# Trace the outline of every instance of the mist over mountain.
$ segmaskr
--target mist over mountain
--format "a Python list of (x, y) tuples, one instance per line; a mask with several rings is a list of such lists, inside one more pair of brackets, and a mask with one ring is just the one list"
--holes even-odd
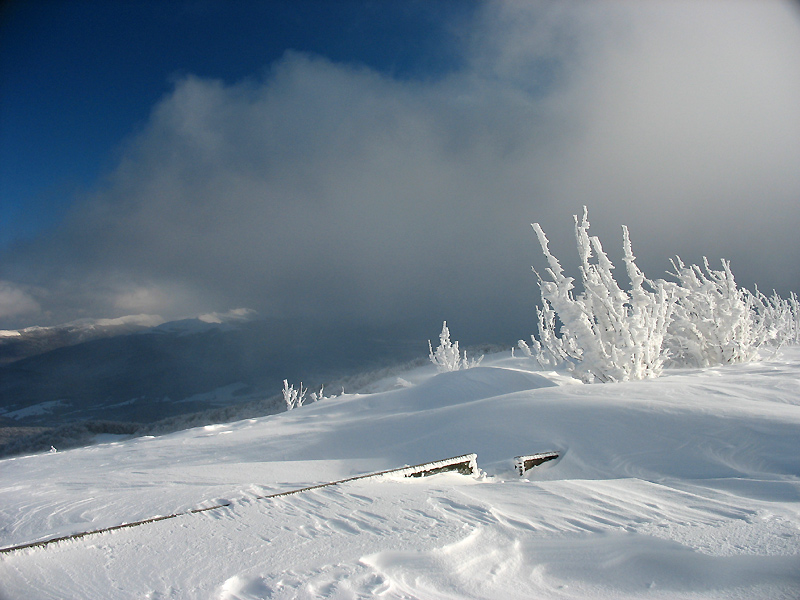
[(19, 330), (0, 330), (0, 365), (6, 364), (62, 347), (74, 345), (99, 338), (110, 337), (145, 330), (163, 323), (164, 319), (156, 315), (141, 314), (113, 319), (83, 319), (60, 325), (48, 327), (30, 327)]
[[(128, 323), (105, 327), (88, 322), (52, 328), (36, 328), (0, 338), (0, 348), (5, 364), (0, 366), (0, 429), (4, 429), (0, 446), (23, 435), (49, 433), (51, 440), (54, 428), (61, 430), (66, 445), (91, 442), (91, 434), (169, 431), (207, 422), (273, 413), (284, 409), (280, 395), (284, 378), (312, 389), (394, 364), (427, 356), (426, 340), (388, 338), (378, 329), (354, 328), (352, 336), (341, 340), (334, 328), (295, 320), (259, 318), (251, 311), (171, 321), (144, 329), (141, 319), (128, 319)], [(30, 354), (15, 361), (12, 356), (23, 352)]]

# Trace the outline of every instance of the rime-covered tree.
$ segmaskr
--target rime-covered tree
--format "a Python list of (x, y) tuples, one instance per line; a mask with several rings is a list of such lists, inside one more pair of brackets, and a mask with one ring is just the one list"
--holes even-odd
[[(580, 272), (583, 291), (576, 293), (574, 279), (565, 275), (558, 259), (550, 252), (548, 239), (538, 223), (532, 224), (548, 264), (544, 277), (536, 271), (542, 298), (542, 308), (538, 309), (539, 325), (539, 340), (534, 342), (540, 362), (554, 366), (562, 362), (572, 370), (575, 376), (586, 382), (625, 381), (659, 376), (663, 365), (662, 344), (674, 305), (674, 297), (663, 282), (651, 282), (636, 266), (627, 228), (623, 227), (624, 260), (630, 284), (628, 291), (620, 288), (613, 275), (614, 266), (604, 251), (598, 237), (589, 235), (588, 213), (585, 207), (582, 219), (574, 216), (576, 242), (580, 261)], [(556, 331), (556, 316), (563, 326)]]
[(458, 370), (471, 368), (478, 365), (482, 361), (483, 356), (477, 359), (468, 359), (466, 351), (461, 354), (459, 348), (458, 341), (451, 342), (450, 337), (450, 333), (445, 320), (439, 337), (440, 343), (434, 352), (429, 339), (429, 359), (437, 368), (441, 372), (457, 371)]

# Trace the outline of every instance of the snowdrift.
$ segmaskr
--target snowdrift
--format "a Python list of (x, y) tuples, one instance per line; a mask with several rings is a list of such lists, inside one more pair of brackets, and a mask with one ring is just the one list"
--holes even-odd
[[(432, 364), (381, 383), (382, 392), (330, 398), (283, 414), (147, 438), (0, 461), (0, 544), (4, 547), (223, 504), (221, 508), (57, 544), (0, 555), (0, 597), (7, 598), (477, 598), (795, 598), (800, 597), (800, 349), (793, 348), (760, 362), (692, 370), (667, 370), (661, 379), (588, 386), (557, 372), (537, 372), (531, 359), (489, 355), (478, 368), (437, 374)], [(476, 452), (480, 476), (447, 473), (419, 479), (365, 479), (276, 498), (264, 496), (354, 476)], [(556, 450), (560, 456), (518, 476), (514, 456)]]

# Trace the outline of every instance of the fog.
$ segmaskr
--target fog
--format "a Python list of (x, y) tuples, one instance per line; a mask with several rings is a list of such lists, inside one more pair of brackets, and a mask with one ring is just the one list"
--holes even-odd
[(509, 341), (532, 334), (538, 293), (530, 267), (543, 262), (529, 223), (540, 222), (551, 239), (553, 252), (568, 264), (576, 262), (571, 217), (588, 204), (590, 221), (614, 260), (621, 254), (620, 224), (628, 224), (639, 265), (650, 278), (664, 277), (670, 255), (692, 262), (728, 258), (740, 285), (785, 293), (800, 289), (800, 16), (795, 5), (773, 2), (549, 3), (489, 2), (458, 39), (465, 66), (438, 79), (396, 79), (361, 66), (334, 63), (323, 57), (291, 51), (250, 79), (231, 85), (190, 75), (181, 77), (126, 146), (118, 167), (90, 193), (78, 199), (68, 218), (53, 232), (11, 247), (0, 260), (0, 327), (52, 324), (78, 318), (150, 313), (168, 318), (245, 306), (270, 315), (341, 324), (344, 333), (353, 323), (368, 324), (402, 335), (435, 336), (446, 318), (455, 337), (476, 341)]

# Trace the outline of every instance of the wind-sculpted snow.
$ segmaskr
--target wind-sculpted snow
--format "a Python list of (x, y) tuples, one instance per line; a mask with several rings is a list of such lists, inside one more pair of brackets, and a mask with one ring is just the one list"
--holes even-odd
[[(204, 427), (169, 435), (0, 461), (0, 546), (5, 547), (224, 503), (226, 507), (0, 556), (0, 598), (188, 598), (224, 600), (274, 598), (579, 598), (792, 599), (800, 597), (800, 349), (789, 349), (764, 361), (707, 369), (666, 371), (661, 379), (591, 386), (554, 372), (534, 372), (531, 360), (489, 355), (480, 368), (437, 374), (431, 364), (375, 386), (390, 391), (330, 398), (280, 415)], [(476, 451), (482, 475), (442, 474), (423, 479), (366, 479), (272, 499), (263, 496), (380, 470), (460, 455)], [(557, 450), (561, 457), (517, 476), (513, 456)]]

